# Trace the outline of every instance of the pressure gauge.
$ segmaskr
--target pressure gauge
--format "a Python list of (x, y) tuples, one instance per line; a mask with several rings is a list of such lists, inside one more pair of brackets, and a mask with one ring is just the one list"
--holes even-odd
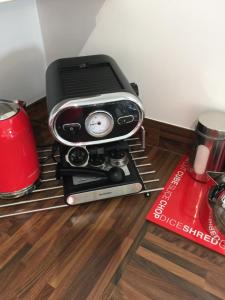
[(95, 111), (91, 113), (90, 113), (86, 119), (85, 122), (85, 126), (86, 130), (91, 136), (96, 137), (98, 138), (107, 136), (113, 129), (114, 125), (114, 121), (112, 115), (109, 113), (105, 111)]

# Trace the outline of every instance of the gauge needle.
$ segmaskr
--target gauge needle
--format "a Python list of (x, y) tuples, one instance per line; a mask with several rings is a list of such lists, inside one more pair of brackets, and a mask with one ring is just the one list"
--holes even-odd
[(101, 125), (101, 123), (99, 122), (95, 123), (91, 123), (90, 125)]

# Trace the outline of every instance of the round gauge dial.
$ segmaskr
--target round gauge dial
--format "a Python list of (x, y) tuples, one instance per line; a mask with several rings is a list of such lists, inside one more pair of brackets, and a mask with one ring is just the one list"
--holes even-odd
[(85, 127), (87, 131), (91, 136), (99, 138), (108, 135), (112, 130), (114, 126), (114, 121), (112, 115), (105, 111), (95, 111), (88, 115), (88, 116), (85, 121)]

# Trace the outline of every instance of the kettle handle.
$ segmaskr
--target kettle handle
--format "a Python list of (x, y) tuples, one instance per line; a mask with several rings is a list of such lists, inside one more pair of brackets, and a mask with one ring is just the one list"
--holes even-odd
[(13, 102), (24, 108), (26, 107), (27, 103), (25, 101), (17, 99), (18, 100), (14, 100), (11, 102)]
[(1, 102), (9, 103), (11, 103), (9, 102), (14, 103), (20, 106), (21, 107), (25, 108), (26, 106), (26, 102), (22, 100), (17, 99), (15, 100), (10, 100), (0, 99)]

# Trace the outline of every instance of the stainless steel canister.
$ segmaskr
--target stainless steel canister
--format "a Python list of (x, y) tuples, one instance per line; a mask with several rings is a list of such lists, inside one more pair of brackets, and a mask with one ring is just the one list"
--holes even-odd
[(193, 154), (191, 158), (191, 174), (195, 179), (203, 182), (207, 181), (207, 171), (216, 172), (225, 172), (225, 112), (217, 111), (210, 111), (203, 113), (199, 116), (198, 122), (196, 128), (196, 143), (195, 148)]

